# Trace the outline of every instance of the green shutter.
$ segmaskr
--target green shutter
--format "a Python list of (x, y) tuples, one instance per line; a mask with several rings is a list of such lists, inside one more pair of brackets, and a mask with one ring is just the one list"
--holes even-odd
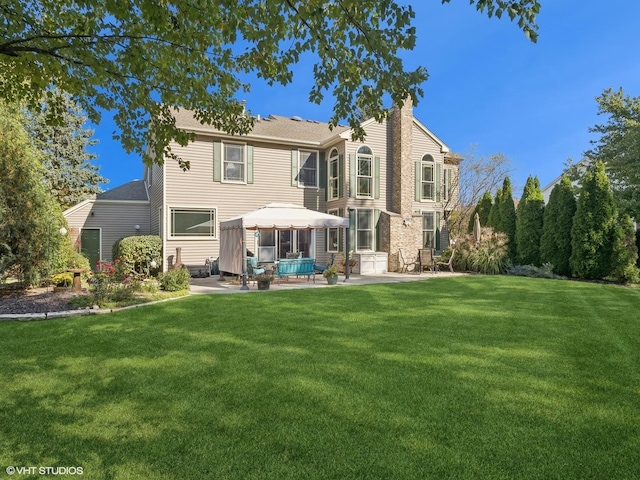
[(221, 142), (213, 142), (213, 182), (221, 182), (222, 164), (222, 146)]
[(349, 237), (350, 245), (350, 249), (354, 251), (356, 250), (356, 210), (349, 210), (349, 231), (350, 239)]
[(374, 226), (375, 230), (373, 251), (379, 251), (379, 247), (381, 243), (381, 233), (382, 235), (381, 229), (379, 225), (379, 222), (381, 214), (381, 209), (374, 209)]
[(379, 200), (380, 196), (380, 158), (381, 157), (378, 156), (374, 157), (374, 198)]
[(299, 158), (299, 154), (298, 150), (291, 150), (291, 185), (297, 188), (298, 184), (299, 166), (298, 167)]
[(420, 161), (416, 161), (414, 171), (415, 169), (415, 201), (420, 201), (422, 196), (421, 191), (421, 163)]
[(327, 168), (326, 157), (324, 152), (319, 152), (319, 170), (318, 168), (319, 175), (319, 180), (318, 184), (319, 188), (325, 188), (325, 192), (326, 198), (328, 198), (327, 185)]
[[(338, 252), (342, 252), (344, 248), (344, 239), (345, 229), (343, 228), (339, 228), (338, 243)], [(339, 210), (338, 208), (338, 216), (340, 217), (344, 217), (344, 209), (340, 208)]]
[(344, 174), (344, 156), (343, 154), (339, 154), (338, 159), (338, 198), (342, 198), (344, 194), (344, 180), (343, 182)]
[(356, 192), (357, 192), (356, 188), (357, 176), (356, 171), (357, 173), (356, 154), (349, 154), (349, 197), (356, 197)]
[(246, 150), (247, 154), (247, 184), (254, 184), (254, 148), (252, 145), (248, 145)]
[(441, 174), (442, 165), (438, 163), (437, 162), (435, 166), (436, 170), (435, 186), (436, 188), (436, 196), (435, 200), (439, 202), (440, 200), (441, 202), (441, 191), (442, 187)]
[(441, 247), (440, 234), (441, 212), (436, 212), (435, 215), (435, 249), (439, 251)]

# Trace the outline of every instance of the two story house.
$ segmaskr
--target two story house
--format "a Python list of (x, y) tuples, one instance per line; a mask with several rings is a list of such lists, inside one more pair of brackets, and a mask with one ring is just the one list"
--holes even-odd
[[(123, 212), (121, 218), (128, 220), (119, 234), (107, 233), (118, 228), (115, 223), (100, 224), (100, 258), (110, 259), (112, 237), (131, 235), (131, 223), (139, 234), (159, 234), (163, 240), (164, 268), (171, 268), (179, 250), (181, 263), (196, 271), (203, 268), (205, 259), (219, 256), (219, 223), (272, 203), (291, 203), (350, 219), (350, 245), (358, 264), (353, 272), (365, 274), (398, 270), (398, 248), (416, 252), (421, 247), (445, 248), (449, 238), (441, 233), (446, 213), (445, 208), (457, 194), (455, 187), (460, 157), (450, 153), (446, 145), (414, 117), (411, 104), (407, 103), (401, 108), (393, 107), (388, 120), (380, 123), (370, 119), (362, 124), (366, 134), (365, 142), (352, 141), (350, 128), (340, 126), (330, 130), (328, 124), (294, 117), (271, 116), (255, 119), (254, 129), (247, 135), (233, 136), (198, 122), (189, 111), (181, 110), (176, 113), (177, 126), (196, 134), (195, 141), (184, 147), (172, 144), (172, 151), (191, 163), (186, 173), (172, 160), (145, 168), (143, 180), (137, 184), (147, 194), (147, 211), (136, 220)], [(271, 262), (293, 251), (322, 263), (345, 249), (345, 231), (336, 228), (327, 230), (249, 231), (244, 244), (263, 262)], [(97, 217), (114, 217), (99, 210), (105, 208), (130, 210), (135, 205), (117, 197), (118, 189), (113, 189), (109, 203), (100, 202), (100, 195), (81, 208), (77, 206), (65, 212), (71, 229), (84, 246), (82, 231), (89, 228), (96, 236)], [(123, 195), (131, 187), (123, 186)]]

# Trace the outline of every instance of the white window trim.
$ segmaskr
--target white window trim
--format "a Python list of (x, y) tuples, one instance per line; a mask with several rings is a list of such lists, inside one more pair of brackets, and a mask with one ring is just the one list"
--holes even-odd
[[(238, 142), (221, 142), (221, 171), (221, 183), (243, 184), (247, 184), (247, 144)], [(234, 180), (226, 178), (226, 146), (229, 145), (237, 146), (242, 148), (243, 180)], [(238, 164), (240, 162), (232, 162)]]
[[(320, 168), (319, 170), (320, 155), (318, 150), (303, 149), (299, 149), (297, 153), (298, 157), (298, 180), (297, 184), (298, 188), (319, 188), (319, 180)], [(306, 185), (299, 180), (300, 176), (300, 171), (301, 173), (303, 169), (302, 152), (307, 153), (315, 153), (316, 160), (315, 175), (315, 185)]]
[[(326, 229), (326, 252), (331, 253), (339, 253), (339, 248), (340, 242), (339, 237), (341, 232), (339, 227), (332, 227)], [(337, 233), (336, 240), (337, 238), (337, 244), (335, 248), (329, 243), (330, 236), (329, 232), (334, 229)], [(326, 212), (333, 215), (338, 216), (339, 209), (331, 209)]]
[[(329, 160), (327, 164), (327, 188), (329, 191), (328, 200), (335, 200), (339, 198), (339, 189), (340, 176), (341, 172), (339, 170), (339, 154), (338, 150), (334, 148), (329, 154), (330, 155)], [(335, 196), (332, 195), (331, 182), (332, 178), (335, 178), (337, 182)], [(333, 161), (334, 163), (335, 161), (338, 177), (331, 177), (332, 165)], [(335, 152), (335, 156), (331, 155)]]
[[(373, 150), (367, 145), (362, 145), (357, 149), (356, 154), (356, 182), (355, 186), (356, 192), (356, 198), (363, 199), (374, 199), (375, 178), (375, 174), (374, 155)], [(370, 164), (370, 175), (360, 175), (359, 171), (360, 161), (360, 156), (364, 157), (368, 157)], [(368, 178), (370, 181), (370, 194), (366, 195), (360, 194), (358, 190), (359, 186), (359, 178)], [(368, 148), (371, 152), (371, 154), (360, 154), (359, 150), (364, 147)]]
[[(357, 208), (355, 211), (355, 227), (354, 250), (359, 253), (362, 252), (374, 252), (375, 237), (374, 210), (373, 208)], [(360, 211), (365, 211), (370, 212), (372, 228), (365, 230), (371, 232), (370, 244), (372, 245), (372, 248), (361, 249), (358, 245), (358, 234), (360, 230), (365, 231), (364, 229), (360, 229), (358, 223), (358, 215)]]
[[(430, 154), (425, 154), (421, 157), (420, 166), (420, 202), (436, 202), (436, 162), (434, 157)], [(423, 173), (425, 164), (432, 166), (432, 179), (430, 182), (426, 182), (423, 177)], [(432, 198), (425, 198), (423, 195), (424, 189), (423, 187), (425, 183), (430, 183), (432, 186)], [(428, 156), (431, 157), (432, 161), (425, 161), (424, 158)]]
[[(167, 240), (190, 240), (209, 241), (218, 239), (219, 222), (218, 217), (218, 207), (188, 206), (179, 205), (177, 206), (167, 206), (167, 216), (169, 217), (167, 221)], [(177, 236), (173, 235), (173, 214), (174, 210), (183, 211), (191, 211), (214, 212), (215, 220), (214, 236), (197, 236), (179, 235)]]
[[(436, 212), (432, 210), (422, 210), (420, 219), (422, 223), (421, 229), (422, 233), (422, 239), (421, 243), (423, 248), (435, 248), (436, 242), (436, 234), (437, 230), (436, 225)], [(424, 229), (424, 216), (429, 213), (432, 217), (433, 223), (433, 230), (428, 230)], [(424, 232), (431, 231), (433, 234), (433, 246), (429, 247), (424, 245)]]

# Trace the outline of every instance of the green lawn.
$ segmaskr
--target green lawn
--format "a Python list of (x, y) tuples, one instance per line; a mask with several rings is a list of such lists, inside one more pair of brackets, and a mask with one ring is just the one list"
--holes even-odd
[(398, 284), (193, 297), (113, 314), (42, 322), (0, 322), (0, 478), (6, 478), (5, 466), (83, 466), (85, 479), (446, 479), (640, 479), (640, 291), (604, 285), (511, 277), (472, 276)]

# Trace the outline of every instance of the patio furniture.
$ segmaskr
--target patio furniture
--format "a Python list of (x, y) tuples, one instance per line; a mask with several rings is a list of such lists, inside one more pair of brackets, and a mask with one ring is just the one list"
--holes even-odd
[(419, 266), (420, 264), (419, 270), (421, 274), (425, 267), (430, 269), (431, 273), (435, 273), (436, 269), (436, 265), (435, 263), (433, 249), (431, 248), (424, 249), (420, 249), (418, 257), (419, 259)]
[(309, 281), (313, 275), (313, 280), (315, 283), (315, 260), (312, 258), (296, 258), (294, 259), (281, 259), (277, 262), (276, 275), (279, 279), (292, 276), (306, 276)]
[(260, 275), (265, 273), (266, 269), (262, 267), (259, 267), (257, 261), (257, 257), (247, 257), (247, 275), (249, 280), (256, 282), (257, 280), (255, 276)]
[(447, 266), (451, 273), (454, 273), (453, 266), (453, 262), (455, 254), (456, 249), (454, 248), (451, 253), (451, 255), (448, 261), (444, 262), (445, 261), (436, 261), (436, 269), (439, 270), (440, 266)]
[(403, 248), (398, 249), (401, 270), (400, 268), (400, 273), (409, 273), (409, 267), (412, 267), (413, 272), (419, 266), (419, 262), (417, 259), (413, 259), (409, 257)]
[(335, 253), (332, 253), (330, 257), (329, 263), (327, 265), (317, 264), (314, 265), (314, 269), (316, 273), (323, 273), (330, 266), (334, 264), (335, 258)]

